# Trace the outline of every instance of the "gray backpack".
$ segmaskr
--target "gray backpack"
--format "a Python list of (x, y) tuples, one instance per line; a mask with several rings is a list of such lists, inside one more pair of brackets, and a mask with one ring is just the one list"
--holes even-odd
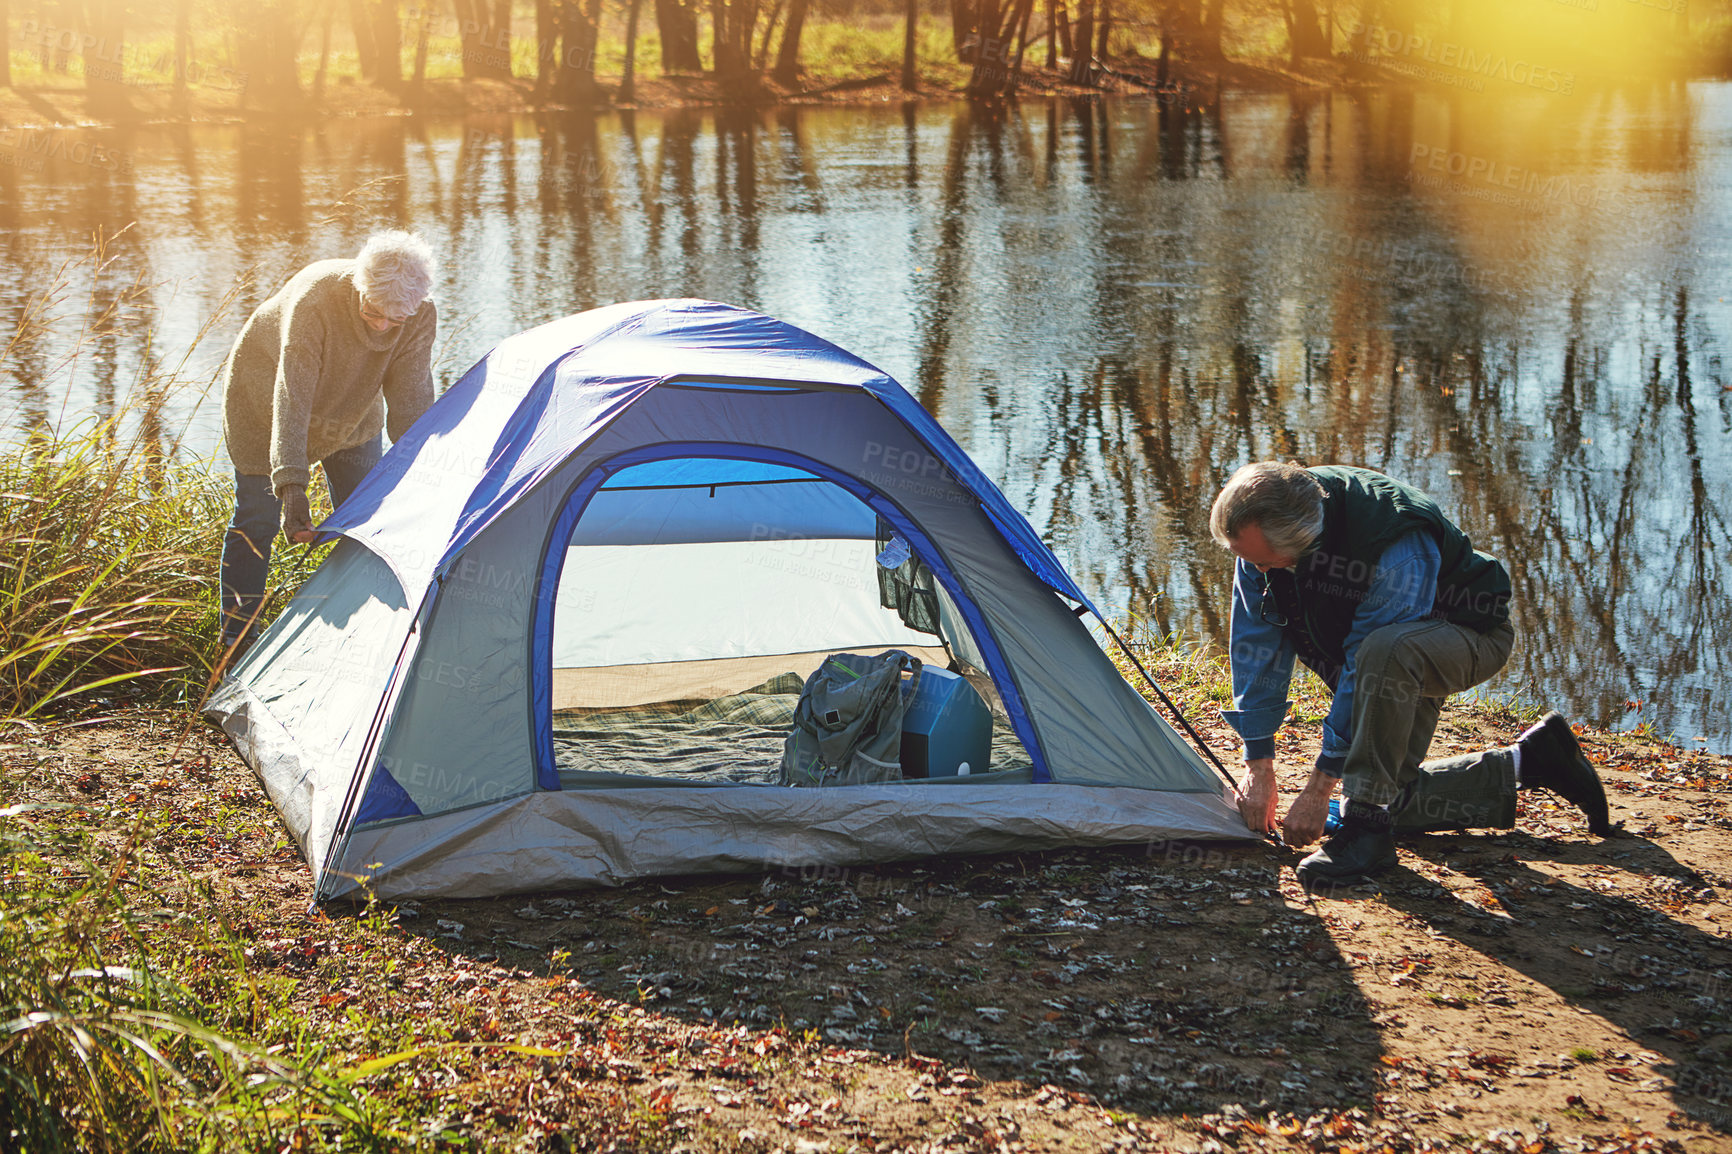
[[(907, 653), (893, 650), (874, 656), (846, 653), (831, 654), (806, 681), (796, 708), (793, 727), (786, 740), (781, 767), (781, 784), (792, 786), (854, 785), (901, 779), (900, 752), (903, 718), (920, 676), (921, 662)], [(906, 670), (912, 674), (907, 695), (903, 692), (901, 674)]]

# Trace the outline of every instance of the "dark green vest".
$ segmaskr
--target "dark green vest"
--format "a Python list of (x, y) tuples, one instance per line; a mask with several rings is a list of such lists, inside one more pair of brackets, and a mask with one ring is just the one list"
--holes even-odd
[(1422, 492), (1377, 472), (1346, 466), (1320, 466), (1309, 469), (1326, 491), (1323, 530), (1314, 549), (1300, 559), (1293, 570), (1272, 570), (1266, 574), (1266, 616), (1284, 621), (1283, 630), (1301, 660), (1333, 688), (1346, 659), (1345, 643), (1358, 607), (1365, 599), (1379, 559), (1388, 547), (1417, 528), (1430, 532), (1442, 558), (1432, 615), (1483, 633), (1508, 620), (1511, 583), (1501, 562), (1472, 548), (1469, 538)]

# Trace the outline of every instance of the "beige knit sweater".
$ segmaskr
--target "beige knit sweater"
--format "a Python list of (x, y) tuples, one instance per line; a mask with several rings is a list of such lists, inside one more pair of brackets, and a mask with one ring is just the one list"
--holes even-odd
[(311, 463), (376, 437), (383, 427), (394, 443), (432, 403), (431, 348), (437, 326), (436, 306), (429, 299), (402, 325), (377, 334), (360, 317), (360, 297), (353, 280), (353, 259), (316, 261), (299, 272), (251, 314), (225, 364), (223, 420), (228, 451), (238, 473), (269, 476), (274, 488), (308, 484)]

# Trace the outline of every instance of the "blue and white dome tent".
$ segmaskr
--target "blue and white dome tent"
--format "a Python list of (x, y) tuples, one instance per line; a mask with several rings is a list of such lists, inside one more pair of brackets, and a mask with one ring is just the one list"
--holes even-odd
[[(1026, 522), (927, 412), (883, 372), (811, 334), (755, 312), (697, 300), (610, 305), (505, 339), (432, 406), (322, 529), (337, 547), (206, 704), (262, 781), (313, 868), (321, 900), (368, 888), (382, 897), (487, 895), (682, 874), (1185, 838), (1249, 838), (1219, 778), (1124, 679), (1078, 616), (1094, 609)], [(996, 717), (991, 763), (964, 777), (796, 790), (773, 784), (800, 683), (830, 653), (896, 647), (965, 675)], [(931, 612), (910, 616), (893, 575), (917, 572)], [(910, 555), (894, 572), (878, 562)]]

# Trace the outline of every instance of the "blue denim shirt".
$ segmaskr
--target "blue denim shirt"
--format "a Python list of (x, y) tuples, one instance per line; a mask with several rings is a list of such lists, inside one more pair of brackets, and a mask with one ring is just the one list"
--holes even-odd
[[(1323, 743), (1315, 768), (1332, 776), (1340, 776), (1351, 742), (1351, 719), (1358, 647), (1371, 632), (1385, 625), (1425, 619), (1434, 607), (1441, 564), (1439, 549), (1429, 533), (1417, 529), (1393, 543), (1380, 558), (1365, 599), (1356, 612), (1344, 646), (1346, 661), (1335, 688), (1332, 706), (1323, 724)], [(1279, 626), (1263, 619), (1263, 575), (1242, 559), (1236, 563), (1231, 611), (1230, 652), (1234, 708), (1222, 714), (1244, 740), (1246, 760), (1274, 757), (1274, 735), (1284, 721), (1291, 702), (1287, 699), (1296, 655)]]

